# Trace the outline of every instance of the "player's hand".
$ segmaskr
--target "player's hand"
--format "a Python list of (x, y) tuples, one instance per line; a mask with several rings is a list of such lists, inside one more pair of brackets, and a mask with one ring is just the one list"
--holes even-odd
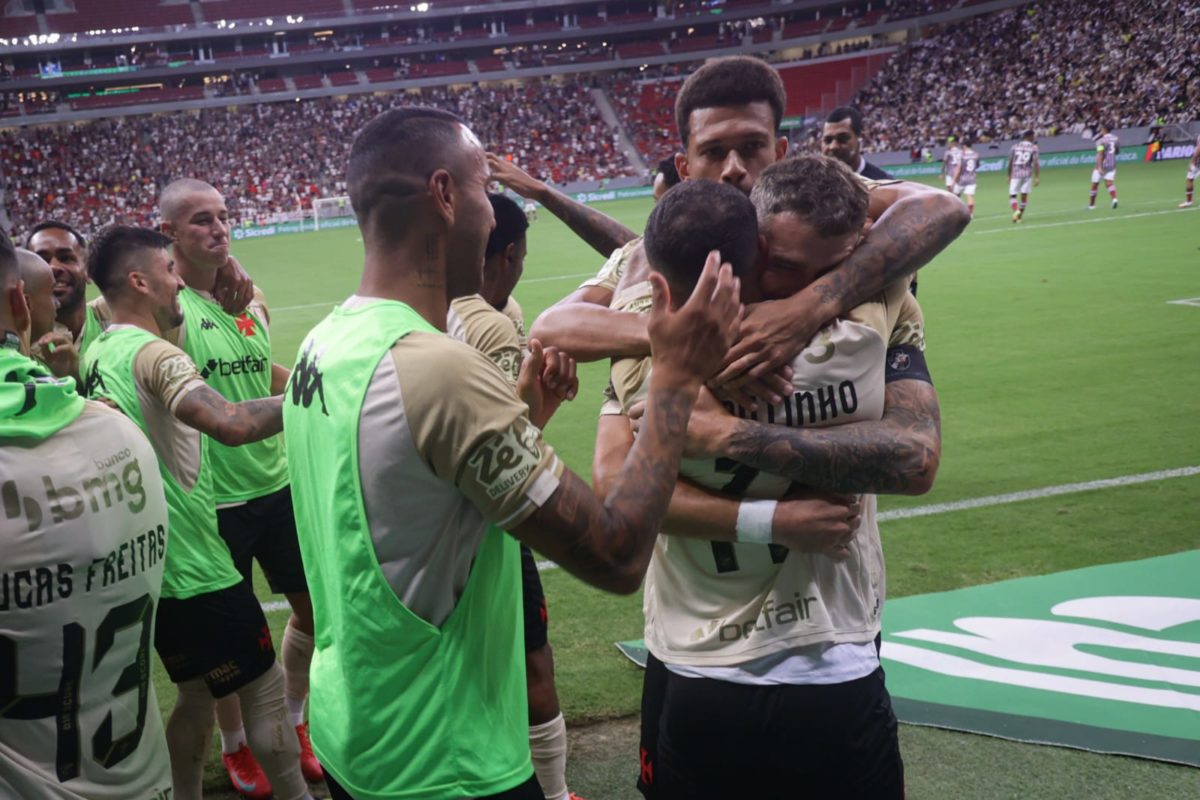
[(498, 181), (525, 199), (536, 199), (536, 195), (545, 188), (545, 183), (534, 178), (510, 161), (492, 153), (487, 153), (486, 156), (492, 179)]
[[(685, 458), (698, 459), (718, 458), (724, 455), (725, 449), (723, 443), (737, 417), (733, 416), (707, 387), (701, 387), (697, 401), (689, 418), (683, 454)], [(639, 401), (630, 408), (628, 416), (631, 428), (636, 436), (639, 431), (644, 417), (645, 401)]]
[(856, 496), (810, 491), (791, 493), (777, 504), (772, 524), (773, 542), (797, 551), (824, 555), (839, 562), (850, 556), (850, 548), (861, 522), (861, 500)]
[(230, 255), (223, 266), (217, 270), (213, 293), (214, 298), (229, 315), (240, 315), (246, 309), (253, 297), (253, 283), (250, 277), (241, 266), (237, 259)]
[(670, 290), (664, 277), (658, 273), (651, 273), (652, 305), (647, 326), (654, 365), (654, 378), (675, 383), (704, 382), (720, 368), (725, 354), (737, 337), (744, 308), (740, 300), (740, 281), (734, 277), (730, 265), (721, 263), (719, 252), (714, 250), (709, 254), (701, 274), (689, 298), (677, 310), (673, 310)]
[(735, 387), (727, 384), (723, 385), (710, 382), (710, 387), (719, 399), (732, 403), (752, 412), (756, 410), (760, 400), (770, 405), (777, 405), (783, 402), (783, 398), (793, 394), (793, 370), (790, 364), (785, 364), (763, 377), (750, 380), (746, 384)]
[(71, 377), (79, 380), (79, 354), (72, 340), (68, 334), (56, 331), (52, 331), (44, 335), (31, 346), (31, 355), (46, 366), (52, 374), (59, 378)]
[[(710, 381), (710, 385), (719, 387), (728, 394), (757, 381), (761, 381), (791, 362), (806, 346), (823, 322), (806, 293), (801, 293), (785, 300), (771, 300), (752, 305), (747, 310), (741, 325), (741, 337), (727, 354), (723, 369)], [(784, 390), (790, 393), (790, 387)]]
[(1040, 185), (1040, 177), (1035, 177), (1033, 183), (1034, 186), (1036, 187)]
[(531, 421), (539, 428), (544, 428), (564, 400), (573, 400), (578, 390), (575, 361), (569, 355), (555, 347), (543, 348), (539, 340), (533, 338), (529, 343), (529, 353), (522, 363), (517, 382), (517, 394), (529, 407)]

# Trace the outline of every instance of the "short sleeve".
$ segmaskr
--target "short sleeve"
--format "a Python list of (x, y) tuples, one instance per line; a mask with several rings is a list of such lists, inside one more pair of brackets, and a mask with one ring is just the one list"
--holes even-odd
[(906, 291), (899, 303), (899, 311), (889, 336), (888, 348), (905, 345), (912, 346), (924, 352), (925, 344), (923, 314), (916, 298)]
[(652, 362), (649, 357), (643, 358), (626, 358), (614, 360), (610, 372), (610, 382), (622, 413), (627, 413), (634, 404), (646, 398), (648, 394)]
[(588, 279), (581, 284), (579, 288), (592, 287), (598, 287), (606, 289), (611, 292), (615, 292), (628, 265), (631, 255), (641, 244), (640, 236), (613, 252), (594, 278)]
[(177, 347), (162, 339), (147, 343), (138, 353), (134, 361), (133, 368), (136, 381), (161, 402), (173, 414), (178, 405), (187, 394), (205, 385), (203, 378), (189, 356)]
[(527, 406), (517, 398), (504, 376), (490, 365), (485, 356), (468, 345), (439, 334), (413, 333), (398, 341), (392, 348), (405, 413), (416, 450), (439, 478), (453, 484), (490, 522), (511, 530), (547, 501), (557, 488), (564, 466), (538, 428), (529, 420)]
[(456, 299), (452, 306), (461, 323), (462, 340), (483, 354), (498, 367), (512, 385), (516, 385), (522, 360), (522, 347), (517, 327), (509, 316), (493, 308), (480, 296), (474, 295), (469, 297)]

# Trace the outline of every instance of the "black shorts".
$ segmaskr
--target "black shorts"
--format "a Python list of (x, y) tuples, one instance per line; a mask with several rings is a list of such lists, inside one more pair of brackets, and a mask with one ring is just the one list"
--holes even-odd
[[(675, 675), (659, 663), (653, 677), (648, 663), (646, 679), (649, 692), (662, 691), (659, 699), (643, 697), (643, 753), (639, 787), (645, 796), (657, 800), (701, 800), (747, 796), (774, 798), (835, 798), (850, 800), (902, 800), (904, 793), (903, 765), (899, 748), (898, 727), (881, 670), (858, 680), (832, 685), (756, 686)], [(655, 739), (647, 749), (645, 739)]]
[[(475, 800), (546, 800), (535, 775), (512, 789)], [(341, 785), (336, 782), (330, 773), (326, 771), (324, 780), (333, 800), (356, 800)]]
[(526, 652), (535, 651), (545, 646), (548, 640), (548, 614), (544, 592), (535, 559), (531, 550), (526, 545), (521, 545), (522, 590), (525, 648)]
[(266, 672), (277, 660), (270, 632), (262, 609), (245, 580), (234, 586), (185, 599), (163, 598), (159, 602), (155, 632), (155, 647), (173, 684), (202, 677), (214, 697), (223, 697), (241, 688)]
[(302, 562), (289, 486), (237, 506), (217, 510), (219, 533), (228, 546), (236, 567), (248, 581), (252, 581), (252, 559), (256, 559), (262, 568), (272, 591), (276, 593), (308, 593)]

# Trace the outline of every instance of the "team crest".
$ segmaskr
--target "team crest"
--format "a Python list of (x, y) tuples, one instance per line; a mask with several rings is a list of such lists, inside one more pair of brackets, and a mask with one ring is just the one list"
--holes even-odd
[(894, 371), (905, 371), (911, 366), (911, 359), (909, 355), (902, 351), (896, 351), (889, 362), (889, 367)]

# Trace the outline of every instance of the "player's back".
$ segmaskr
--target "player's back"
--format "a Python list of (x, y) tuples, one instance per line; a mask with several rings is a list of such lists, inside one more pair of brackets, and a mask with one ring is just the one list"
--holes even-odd
[(1116, 159), (1119, 152), (1119, 141), (1117, 136), (1111, 132), (1102, 136), (1099, 141), (1099, 145), (1101, 152), (1101, 169), (1106, 172), (1114, 170), (1116, 166)]
[(0, 438), (0, 493), (6, 513), (0, 525), (0, 670), (16, 692), (0, 709), (0, 797), (108, 800), (146, 800), (171, 797), (171, 776), (164, 732), (150, 673), (155, 618), (167, 541), (167, 508), (155, 454), (139, 429), (124, 416), (96, 402), (88, 402), (78, 418), (48, 438)]
[(972, 185), (976, 183), (976, 175), (980, 159), (979, 154), (972, 148), (966, 148), (962, 151), (961, 158), (961, 168), (957, 182), (961, 186)]
[(1025, 179), (1032, 176), (1033, 166), (1038, 156), (1038, 147), (1034, 142), (1022, 141), (1013, 146), (1010, 157), (1012, 169), (1011, 176), (1015, 179)]

